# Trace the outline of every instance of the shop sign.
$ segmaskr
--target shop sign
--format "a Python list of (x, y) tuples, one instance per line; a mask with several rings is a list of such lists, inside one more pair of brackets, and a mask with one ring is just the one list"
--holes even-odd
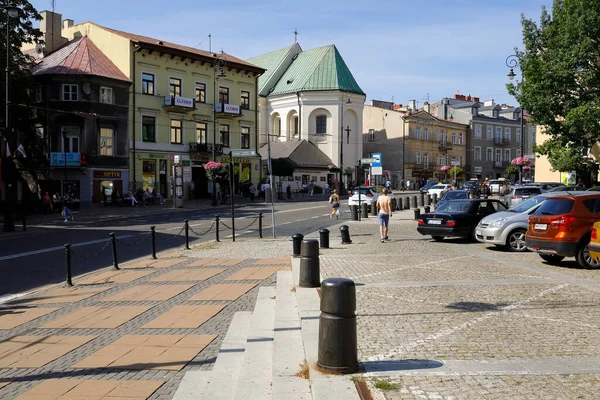
[[(239, 158), (233, 157), (232, 160), (233, 163), (252, 163), (253, 161), (254, 160), (243, 158)], [(221, 157), (221, 162), (225, 162), (226, 163), (230, 162), (230, 158), (228, 157)]]
[(182, 165), (185, 166), (190, 166), (191, 164), (190, 160), (182, 160)]
[(99, 170), (95, 170), (94, 173), (94, 179), (121, 179), (121, 171), (115, 171)]
[(239, 115), (241, 114), (241, 107), (237, 105), (235, 105), (224, 103), (219, 103), (215, 104), (215, 112), (228, 114)]
[(68, 153), (60, 152), (50, 152), (50, 166), (65, 166), (65, 159), (66, 161), (66, 167), (79, 167), (81, 164), (81, 154), (77, 152), (66, 152)]
[(164, 105), (170, 107), (179, 107), (192, 109), (195, 108), (195, 100), (192, 98), (188, 98), (177, 96), (172, 97), (170, 96), (165, 96), (164, 101)]

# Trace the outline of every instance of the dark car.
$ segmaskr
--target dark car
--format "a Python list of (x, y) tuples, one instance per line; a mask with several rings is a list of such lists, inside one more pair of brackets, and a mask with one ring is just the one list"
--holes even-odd
[(474, 237), (474, 230), (480, 220), (486, 216), (499, 211), (504, 211), (508, 208), (500, 201), (491, 199), (473, 199), (469, 200), (451, 200), (440, 206), (436, 211), (421, 215), (418, 221), (418, 226), (417, 231), (423, 235), (431, 235), (434, 240), (441, 241), (445, 237)]
[(470, 191), (473, 197), (479, 197), (481, 192), (481, 184), (477, 181), (467, 181), (462, 184), (462, 189)]
[(437, 181), (428, 181), (424, 186), (420, 188), (420, 192), (424, 194), (427, 194), (428, 190), (432, 187), (436, 185), (439, 182)]
[(441, 206), (448, 201), (453, 200), (469, 200), (472, 196), (470, 190), (449, 190), (444, 192), (443, 192), (439, 199), (437, 205), (433, 208), (437, 210)]
[(574, 185), (570, 186), (559, 186), (546, 190), (546, 193), (559, 192), (567, 192), (584, 191), (589, 190), (584, 187), (585, 186), (579, 186)]

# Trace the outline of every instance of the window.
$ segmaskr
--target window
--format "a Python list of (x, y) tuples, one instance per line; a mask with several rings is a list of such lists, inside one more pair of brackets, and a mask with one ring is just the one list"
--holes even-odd
[(519, 157), (521, 157), (521, 149), (516, 149), (516, 155), (517, 159)]
[(206, 144), (207, 142), (207, 124), (205, 123), (197, 122), (196, 125), (196, 142), (200, 144)]
[(496, 149), (495, 156), (495, 161), (497, 162), (501, 162), (502, 160), (502, 150), (500, 149)]
[(589, 211), (593, 213), (595, 209), (595, 207), (596, 199), (587, 199), (589, 200), (584, 200), (583, 203), (584, 205), (588, 210)]
[(37, 86), (35, 89), (35, 96), (36, 102), (42, 102), (43, 100), (43, 87), (41, 86)]
[(219, 103), (229, 104), (229, 88), (223, 87), (219, 87)]
[(421, 164), (421, 153), (419, 152), (415, 152), (415, 160), (416, 164)]
[(111, 104), (113, 103), (113, 90), (112, 88), (104, 87), (100, 87), (100, 103)]
[(63, 84), (62, 87), (62, 100), (67, 101), (77, 101), (78, 99), (78, 85), (74, 84)]
[(230, 145), (230, 138), (229, 125), (220, 125), (220, 144), (221, 144), (225, 147), (229, 147)]
[(327, 116), (323, 115), (320, 115), (316, 117), (316, 134), (321, 135), (323, 135), (327, 133)]
[(457, 144), (457, 139), (456, 141), (457, 137), (456, 132), (453, 132), (452, 135), (452, 144)]
[(248, 91), (242, 90), (241, 93), (241, 108), (249, 110), (250, 108), (250, 92)]
[(482, 125), (478, 124), (476, 125), (475, 126), (475, 138), (480, 139), (482, 138)]
[(496, 127), (495, 132), (495, 139), (501, 139), (502, 137), (502, 127)]
[(102, 156), (113, 156), (114, 154), (113, 150), (114, 130), (111, 128), (100, 128), (100, 149), (99, 154)]
[(204, 83), (200, 83), (196, 82), (195, 87), (195, 101), (198, 103), (206, 103), (206, 86)]
[(521, 128), (516, 128), (516, 140), (519, 144), (521, 141)]
[(421, 135), (421, 127), (419, 126), (417, 126), (415, 130), (415, 137), (416, 139), (420, 139)]
[(144, 73), (142, 73), (142, 94), (154, 95), (154, 82), (155, 78), (154, 74)]
[(369, 141), (374, 141), (375, 137), (374, 139), (374, 129), (369, 129), (369, 133), (368, 138)]
[(277, 126), (276, 127), (278, 135), (281, 136), (282, 132), (281, 125), (281, 118), (277, 118), (276, 122)]
[(178, 78), (169, 78), (169, 93), (170, 97), (181, 96), (182, 81)]
[(250, 129), (251, 128), (242, 126), (241, 129), (241, 148), (244, 149), (249, 149), (250, 147)]
[(75, 152), (75, 153), (79, 152), (79, 148), (80, 128), (76, 126), (66, 126), (61, 128), (62, 139), (62, 152)]
[(429, 140), (428, 128), (426, 127), (425, 126), (423, 130), (424, 134), (424, 140)]
[(298, 137), (299, 133), (299, 119), (296, 115), (294, 118), (293, 125), (293, 135), (296, 139)]
[(474, 150), (474, 160), (477, 161), (481, 161), (481, 147), (475, 147)]
[(509, 127), (505, 127), (504, 132), (504, 139), (509, 142), (510, 142), (511, 138), (511, 128)]
[(181, 144), (183, 143), (182, 132), (182, 121), (180, 120), (171, 120), (170, 123), (170, 138), (171, 144)]
[(150, 116), (142, 116), (142, 141), (147, 142), (155, 142), (156, 140), (155, 134), (156, 128), (156, 117)]
[(423, 155), (423, 159), (424, 169), (430, 168), (429, 167), (429, 153), (424, 153)]
[(511, 149), (504, 149), (504, 161), (506, 162), (510, 162), (511, 160)]
[(493, 140), (493, 127), (491, 126), (487, 126), (486, 129), (486, 139), (489, 140)]
[(486, 147), (486, 161), (493, 161), (493, 148), (488, 147), (487, 149)]
[(458, 144), (461, 145), (463, 144), (463, 133), (461, 133), (463, 132), (459, 133), (458, 140)]

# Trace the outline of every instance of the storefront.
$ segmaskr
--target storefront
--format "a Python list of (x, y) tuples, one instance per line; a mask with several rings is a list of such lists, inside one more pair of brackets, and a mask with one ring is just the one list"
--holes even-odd
[[(259, 157), (253, 157), (243, 158), (233, 157), (231, 160), (233, 163), (233, 168), (234, 174), (233, 178), (234, 182), (234, 186), (237, 194), (237, 192), (241, 182), (251, 182), (258, 186), (260, 179), (260, 167), (261, 161)], [(222, 163), (229, 164), (230, 160), (229, 156), (219, 156), (216, 160)]]
[(191, 163), (189, 154), (179, 154), (156, 152), (151, 153), (143, 152), (136, 152), (136, 161), (137, 187), (141, 187), (145, 190), (154, 191), (161, 194), (165, 198), (172, 198), (172, 191), (171, 178), (175, 164), (183, 167), (183, 172), (184, 190), (187, 199), (191, 179)]
[(128, 172), (125, 170), (103, 170), (98, 169), (91, 172), (93, 178), (92, 183), (92, 201), (95, 203), (100, 203), (104, 201), (109, 201), (114, 192), (123, 195), (125, 189), (125, 196), (128, 190), (127, 184), (128, 180)]

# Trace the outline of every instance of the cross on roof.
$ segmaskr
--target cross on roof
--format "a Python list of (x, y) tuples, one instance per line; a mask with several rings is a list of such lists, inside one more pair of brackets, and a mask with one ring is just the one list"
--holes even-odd
[(293, 33), (294, 33), (294, 40), (296, 44), (297, 42), (297, 37), (299, 34), (297, 30), (297, 29), (296, 27)]

